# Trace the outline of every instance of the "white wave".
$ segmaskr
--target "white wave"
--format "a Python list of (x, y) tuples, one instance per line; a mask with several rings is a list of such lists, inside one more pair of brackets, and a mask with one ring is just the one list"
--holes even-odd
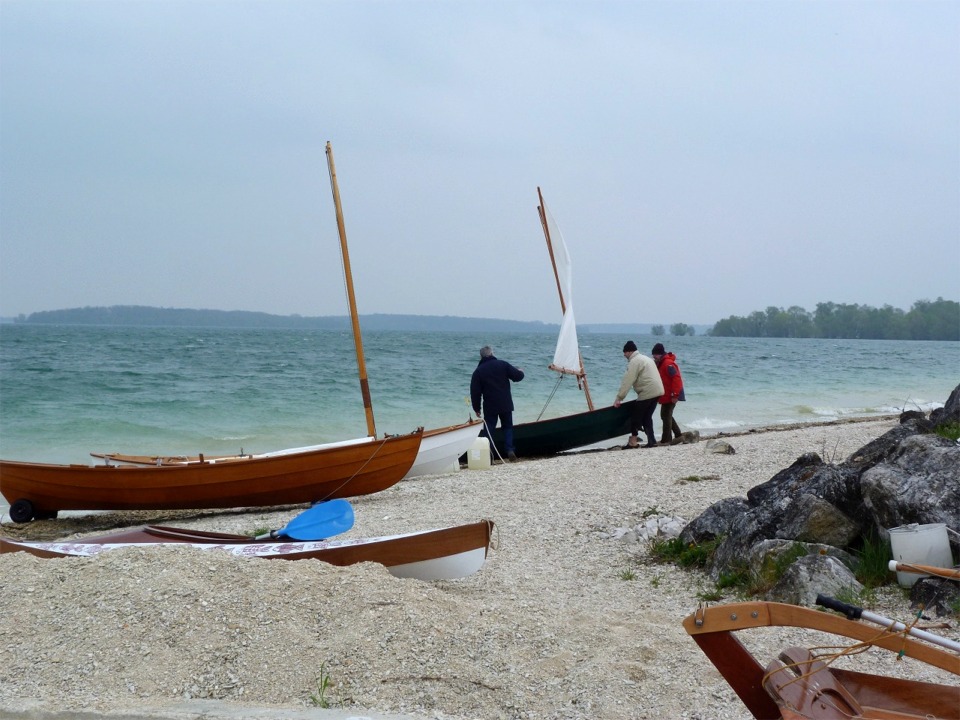
[(709, 418), (702, 418), (689, 422), (683, 422), (684, 425), (696, 430), (710, 430), (730, 428), (741, 427), (744, 423), (732, 420), (721, 420)]

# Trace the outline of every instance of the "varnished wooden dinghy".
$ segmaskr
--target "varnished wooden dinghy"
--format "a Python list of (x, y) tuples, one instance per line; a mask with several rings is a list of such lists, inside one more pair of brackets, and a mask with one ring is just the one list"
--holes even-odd
[(228, 552), (241, 557), (294, 560), (314, 558), (340, 567), (362, 562), (374, 562), (384, 565), (394, 576), (426, 580), (453, 579), (467, 576), (481, 570), (489, 550), (493, 521), (483, 520), (475, 523), (381, 537), (303, 542), (284, 540), (261, 540), (235, 535), (158, 526), (145, 526), (113, 534), (60, 542), (31, 542), (0, 538), (0, 552), (26, 552), (43, 558), (66, 557), (91, 557), (104, 552), (123, 548), (178, 544), (205, 550)]
[(61, 510), (124, 510), (221, 508), (296, 504), (371, 494), (385, 489), (400, 481), (412, 466), (420, 447), (422, 428), (413, 433), (380, 439), (366, 438), (323, 446), (318, 449), (282, 451), (239, 461), (198, 460), (194, 462), (146, 467), (123, 465), (59, 465), (0, 460), (0, 492), (11, 505), (10, 514), (15, 522), (26, 522), (37, 517), (49, 517)]

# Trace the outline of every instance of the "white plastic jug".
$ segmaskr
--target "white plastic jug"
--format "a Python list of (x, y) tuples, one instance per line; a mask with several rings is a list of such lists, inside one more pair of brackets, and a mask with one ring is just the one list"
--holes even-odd
[[(945, 523), (923, 524), (910, 524), (889, 529), (892, 556), (895, 561), (905, 563), (914, 563), (938, 567), (949, 568), (954, 565)], [(897, 571), (897, 581), (903, 587), (912, 587), (917, 580), (928, 575), (920, 573), (910, 573)]]
[(489, 469), (491, 466), (491, 457), (489, 440), (485, 437), (481, 436), (476, 438), (467, 453), (467, 461), (468, 469)]

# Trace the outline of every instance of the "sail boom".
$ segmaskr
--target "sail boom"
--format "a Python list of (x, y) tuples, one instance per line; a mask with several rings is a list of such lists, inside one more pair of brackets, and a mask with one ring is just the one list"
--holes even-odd
[(553, 364), (549, 364), (548, 369), (549, 369), (562, 374), (567, 374), (575, 376), (581, 378), (585, 376), (585, 371), (581, 370), (575, 370), (567, 368), (557, 366)]

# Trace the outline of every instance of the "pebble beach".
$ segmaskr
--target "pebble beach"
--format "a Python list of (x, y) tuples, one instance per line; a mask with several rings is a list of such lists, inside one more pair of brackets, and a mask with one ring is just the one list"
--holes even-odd
[[(736, 452), (727, 456), (706, 451), (706, 442), (633, 450), (612, 448), (407, 480), (379, 494), (351, 499), (357, 522), (345, 537), (385, 535), (490, 519), (495, 522), (493, 549), (482, 571), (465, 579), (429, 582), (397, 579), (375, 564), (338, 568), (317, 561), (275, 562), (204, 553), (180, 547), (120, 550), (92, 558), (40, 559), (19, 552), (1, 555), (0, 712), (94, 711), (108, 715), (145, 707), (161, 711), (190, 699), (259, 709), (257, 717), (283, 717), (284, 710), (338, 707), (359, 718), (371, 711), (442, 720), (497, 719), (749, 718), (744, 706), (680, 625), (716, 587), (704, 573), (652, 562), (645, 545), (622, 532), (658, 515), (691, 520), (720, 499), (742, 495), (810, 451), (837, 463), (896, 424), (896, 417), (764, 428), (725, 438)], [(15, 526), (5, 517), (0, 534), (15, 538), (51, 540), (103, 533), (111, 528), (153, 523), (250, 535), (284, 525), (306, 506), (228, 511), (99, 513)], [(957, 677), (885, 651), (870, 650), (841, 662), (854, 669), (956, 685)], [(825, 638), (779, 627), (741, 636), (764, 664), (785, 646), (822, 644)], [(892, 585), (872, 594), (872, 611), (907, 622), (912, 614), (906, 592)], [(960, 635), (953, 622), (933, 631), (958, 640)], [(744, 600), (732, 593), (719, 602)]]

